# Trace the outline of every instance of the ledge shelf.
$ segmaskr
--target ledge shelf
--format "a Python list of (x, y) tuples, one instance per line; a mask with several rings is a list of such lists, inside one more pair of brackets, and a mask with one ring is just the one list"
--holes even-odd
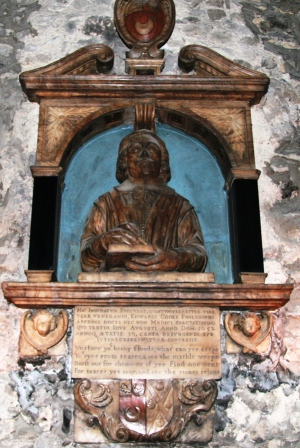
[(133, 283), (78, 283), (29, 283), (3, 282), (2, 287), (5, 298), (16, 306), (22, 308), (50, 307), (59, 308), (72, 308), (76, 306), (164, 306), (218, 307), (224, 309), (271, 310), (275, 310), (285, 305), (288, 301), (293, 288), (292, 284), (222, 284), (188, 283), (159, 283), (151, 282), (140, 285)]

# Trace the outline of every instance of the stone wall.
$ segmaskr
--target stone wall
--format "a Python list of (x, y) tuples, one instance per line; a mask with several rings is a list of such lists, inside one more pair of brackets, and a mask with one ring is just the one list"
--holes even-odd
[[(300, 293), (299, 289), (300, 275), (300, 209), (299, 196), (300, 174), (299, 80), (300, 0), (176, 0), (177, 18), (174, 32), (166, 47), (166, 65), (164, 73), (177, 74), (177, 56), (179, 49), (188, 44), (204, 45), (241, 64), (267, 74), (271, 79), (269, 91), (258, 106), (252, 109), (254, 141), (257, 167), (261, 172), (259, 187), (265, 267), (269, 283), (294, 282), (295, 288), (291, 300), (285, 308), (275, 313), (276, 328), (272, 352), (266, 357), (243, 355), (224, 355), (223, 378), (219, 385), (215, 436), (210, 447), (300, 447), (300, 412), (299, 389), (300, 361)], [(113, 23), (113, 0), (2, 0), (0, 7), (0, 57), (2, 149), (0, 155), (1, 178), (0, 183), (1, 222), (0, 233), (1, 280), (20, 281), (25, 280), (24, 271), (27, 267), (32, 191), (32, 179), (29, 166), (34, 164), (37, 137), (38, 105), (29, 102), (21, 90), (18, 78), (20, 72), (46, 65), (85, 45), (99, 42), (109, 44), (115, 51), (115, 72), (119, 74), (124, 72), (125, 47), (117, 36)], [(23, 311), (8, 305), (2, 295), (0, 300), (1, 396), (0, 447), (45, 448), (73, 446), (73, 403), (69, 355), (26, 363), (18, 360), (19, 319)]]

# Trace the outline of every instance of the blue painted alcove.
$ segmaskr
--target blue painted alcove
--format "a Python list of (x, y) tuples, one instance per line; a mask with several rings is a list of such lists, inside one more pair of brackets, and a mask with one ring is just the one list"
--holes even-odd
[[(209, 261), (206, 271), (215, 273), (217, 283), (232, 283), (232, 270), (228, 215), (228, 206), (227, 195), (224, 189), (224, 178), (215, 158), (205, 146), (194, 138), (165, 124), (158, 124), (155, 131), (165, 143), (169, 152), (172, 177), (169, 185), (193, 204), (199, 218), (203, 233)], [(75, 282), (80, 271), (80, 239), (85, 220), (94, 200), (102, 194), (112, 189), (117, 183), (115, 176), (115, 171), (119, 144), (124, 136), (132, 132), (133, 128), (128, 125), (117, 127), (94, 136), (77, 151), (67, 169), (62, 199), (57, 277), (60, 282)]]

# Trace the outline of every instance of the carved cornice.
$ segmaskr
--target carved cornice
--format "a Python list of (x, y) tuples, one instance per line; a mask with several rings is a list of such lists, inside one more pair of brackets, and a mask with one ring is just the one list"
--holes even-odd
[(62, 283), (17, 283), (3, 282), (2, 287), (5, 298), (18, 307), (25, 308), (48, 307), (71, 308), (75, 306), (121, 306), (152, 305), (163, 306), (167, 305), (200, 307), (207, 306), (225, 309), (275, 310), (283, 306), (288, 302), (293, 286), (289, 284), (278, 285), (252, 284), (226, 284), (222, 285), (216, 284), (190, 283), (149, 283), (143, 283), (142, 287), (136, 283), (120, 283), (116, 284), (110, 283)]
[(198, 99), (248, 101), (252, 104), (258, 104), (266, 92), (269, 81), (264, 78), (237, 78), (233, 79), (229, 77), (223, 78), (206, 78), (174, 75), (170, 76), (121, 76), (113, 75), (109, 76), (81, 75), (76, 76), (56, 75), (49, 75), (39, 76), (28, 72), (21, 75), (23, 89), (31, 101), (39, 102), (41, 98), (91, 97), (98, 98), (140, 98), (150, 94), (152, 98), (165, 99), (183, 99), (200, 100)]

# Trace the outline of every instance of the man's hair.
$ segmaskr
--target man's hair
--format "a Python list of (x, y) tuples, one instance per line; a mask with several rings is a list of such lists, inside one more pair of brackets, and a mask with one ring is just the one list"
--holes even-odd
[(245, 312), (244, 314), (240, 315), (237, 321), (237, 323), (239, 330), (243, 332), (245, 324), (248, 319), (252, 319), (255, 321), (257, 329), (255, 330), (258, 331), (261, 327), (261, 321), (258, 316), (258, 315), (252, 312)]
[(121, 183), (125, 181), (128, 177), (127, 162), (127, 151), (131, 143), (133, 138), (139, 135), (147, 135), (152, 136), (156, 140), (161, 151), (161, 166), (160, 171), (159, 178), (163, 180), (167, 183), (171, 178), (171, 172), (169, 162), (169, 155), (166, 147), (163, 141), (154, 133), (148, 130), (140, 130), (134, 132), (123, 138), (120, 144), (116, 170), (116, 176), (117, 180)]

